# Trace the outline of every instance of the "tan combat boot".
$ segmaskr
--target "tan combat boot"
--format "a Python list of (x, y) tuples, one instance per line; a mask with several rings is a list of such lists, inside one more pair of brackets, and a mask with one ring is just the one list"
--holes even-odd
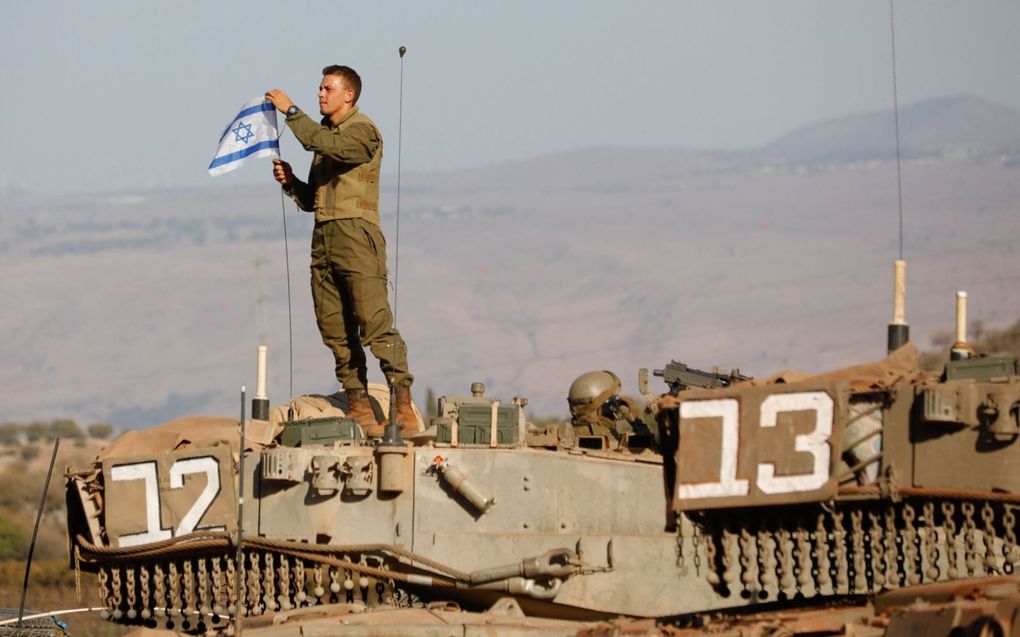
[(396, 419), (397, 423), (401, 428), (402, 434), (407, 435), (418, 433), (419, 429), (418, 421), (412, 406), (412, 400), (410, 387), (397, 386), (395, 389), (396, 397)]
[(376, 419), (367, 390), (363, 389), (349, 389), (345, 390), (348, 404), (347, 417), (358, 422), (366, 437), (373, 438), (383, 437), (383, 427)]

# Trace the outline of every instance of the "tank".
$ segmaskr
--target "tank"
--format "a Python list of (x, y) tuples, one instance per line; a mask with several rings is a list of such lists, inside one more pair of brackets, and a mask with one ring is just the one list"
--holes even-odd
[[(342, 625), (365, 634), (659, 634), (1007, 635), (1019, 632), (1017, 515), (1020, 504), (1020, 372), (1013, 358), (979, 356), (960, 338), (942, 373), (923, 372), (899, 322), (890, 332), (890, 355), (880, 361), (817, 375), (783, 372), (759, 379), (719, 370), (701, 371), (674, 360), (655, 372), (666, 383), (652, 392), (647, 371), (639, 371), (640, 397), (615, 396), (616, 382), (593, 398), (570, 389), (574, 421), (539, 429), (528, 421), (525, 397), (489, 397), (479, 382), (467, 394), (440, 396), (436, 414), (413, 435), (366, 439), (337, 396), (306, 396), (258, 413), (265, 419), (191, 418), (125, 434), (101, 452), (92, 466), (67, 471), (68, 540), (74, 568), (98, 573), (104, 615), (113, 621), (192, 633), (233, 634), (238, 613), (247, 635), (335, 634)], [(385, 386), (370, 390), (381, 415), (389, 409)]]

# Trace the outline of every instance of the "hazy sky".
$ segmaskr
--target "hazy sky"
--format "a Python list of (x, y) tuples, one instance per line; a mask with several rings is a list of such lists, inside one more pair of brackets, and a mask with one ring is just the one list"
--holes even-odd
[[(240, 184), (269, 180), (267, 159), (214, 179), (205, 173), (220, 133), (243, 102), (275, 86), (288, 91), (297, 104), (314, 113), (321, 66), (337, 62), (355, 67), (366, 82), (360, 106), (379, 123), (387, 142), (384, 172), (396, 171), (400, 45), (409, 48), (404, 63), (403, 170), (444, 170), (524, 158), (553, 151), (598, 146), (754, 147), (815, 120), (892, 106), (892, 75), (888, 0), (828, 0), (661, 2), (551, 1), (264, 2), (148, 1), (88, 2), (8, 2), (0, 26), (0, 112), (4, 126), (0, 189), (24, 188), (42, 192)], [(1020, 110), (1020, 3), (1015, 0), (895, 0), (900, 104), (935, 96), (973, 94)], [(286, 135), (282, 152), (303, 170), (308, 156)]]

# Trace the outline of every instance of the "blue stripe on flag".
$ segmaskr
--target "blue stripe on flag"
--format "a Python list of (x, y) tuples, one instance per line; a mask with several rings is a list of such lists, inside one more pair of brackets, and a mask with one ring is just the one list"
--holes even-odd
[(220, 142), (221, 143), (231, 129), (237, 122), (239, 120), (246, 116), (260, 112), (273, 111), (275, 108), (271, 102), (266, 101), (258, 105), (250, 107), (239, 112), (232, 122), (228, 125), (221, 135)]
[(214, 159), (209, 166), (210, 170), (216, 167), (242, 159), (258, 151), (270, 148), (279, 149), (279, 140), (267, 140), (253, 146)]

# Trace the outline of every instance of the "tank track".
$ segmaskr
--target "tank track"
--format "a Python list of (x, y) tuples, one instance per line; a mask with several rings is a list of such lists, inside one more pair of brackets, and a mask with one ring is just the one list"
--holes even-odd
[(697, 567), (719, 595), (740, 604), (780, 602), (824, 596), (865, 595), (903, 586), (975, 577), (1015, 573), (1020, 565), (1016, 523), (1020, 503), (1015, 495), (988, 493), (973, 497), (945, 497), (953, 493), (933, 493), (918, 488), (901, 491), (896, 499), (845, 499), (830, 503), (744, 510), (706, 511), (690, 516), (691, 524), (681, 525), (678, 535), (678, 561)]

